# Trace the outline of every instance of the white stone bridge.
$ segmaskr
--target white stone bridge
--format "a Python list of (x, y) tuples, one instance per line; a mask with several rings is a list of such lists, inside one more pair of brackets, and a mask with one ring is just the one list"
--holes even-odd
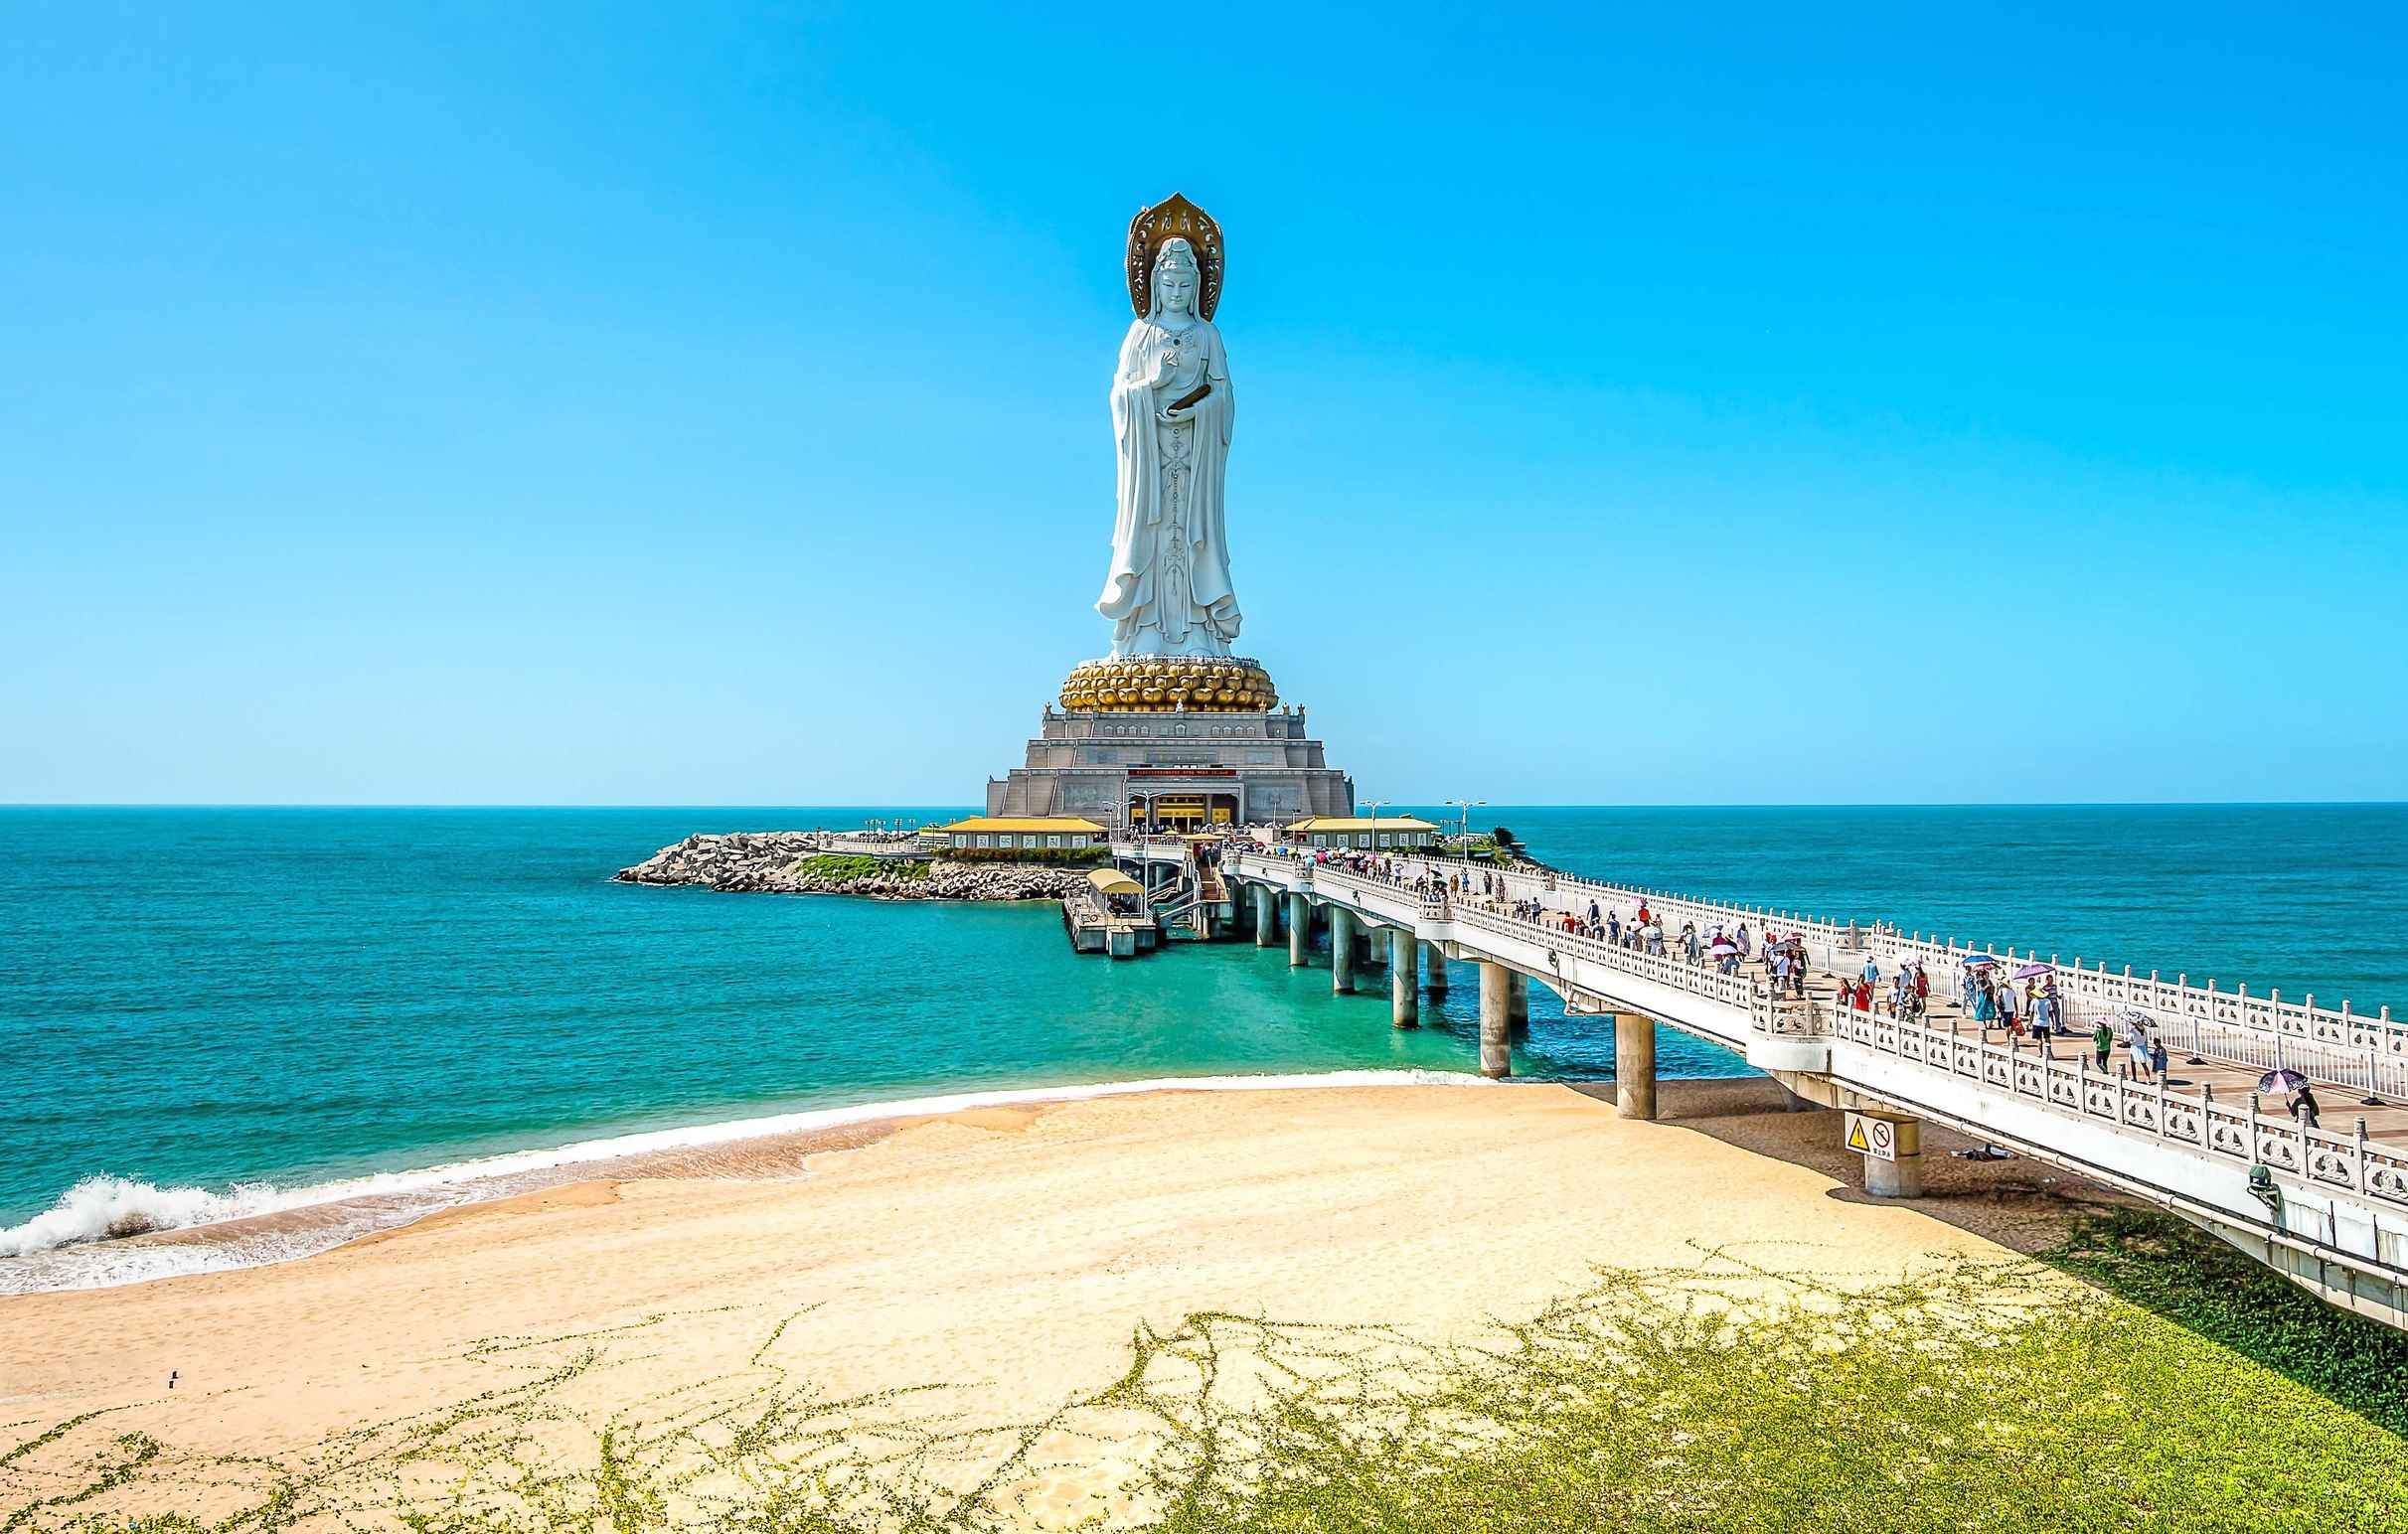
[[(1655, 1026), (1669, 1025), (1727, 1048), (1805, 1100), (1875, 1115), (1895, 1133), (1896, 1160), (1866, 1159), (1868, 1189), (1908, 1197), (1920, 1192), (1920, 1123), (1927, 1119), (2138, 1195), (2214, 1233), (2336, 1304), (2408, 1327), (2408, 1023), (2279, 997), (2055, 964), (2067, 1036), (2047, 1047), (1970, 1022), (1955, 1003), (1963, 964), (1983, 952), (1909, 934), (1544, 873), (1399, 858), (1397, 880), (1357, 872), (1302, 851), (1238, 849), (1221, 864), (1229, 914), (1268, 948), (1285, 932), (1291, 964), (1307, 964), (1317, 919), (1329, 930), (1333, 988), (1345, 993), (1383, 946), (1395, 1026), (1417, 1025), (1420, 993), (1447, 990), (1447, 959), (1479, 965), (1481, 1070), (1505, 1077), (1531, 981), (1562, 997), (1571, 1026), (1588, 1014), (1614, 1017), (1618, 1111), (1655, 1117)], [(1647, 954), (1564, 929), (1592, 903), (1629, 921), (1643, 897), (1669, 933), (1688, 922), (1799, 935), (1812, 961), (1805, 997), (1777, 997), (1760, 964), (1728, 974), (1674, 953)], [(2091, 1061), (2093, 1023), (2134, 1009), (2150, 1014), (2168, 1045), (2174, 1081), (2144, 1082)], [(1933, 985), (1928, 1013), (1906, 1021), (1840, 1003), (1841, 975), (1854, 976), (1869, 955), (1888, 976), (1903, 959), (1921, 959)], [(2328, 1127), (2309, 1129), (2260, 1104), (2252, 1089), (2263, 1070), (2298, 1069), (2325, 1089)], [(1494, 896), (1423, 894), (1413, 881), (1425, 869), (1496, 878)], [(1186, 858), (1185, 843), (1118, 844), (1121, 857), (1142, 865)]]

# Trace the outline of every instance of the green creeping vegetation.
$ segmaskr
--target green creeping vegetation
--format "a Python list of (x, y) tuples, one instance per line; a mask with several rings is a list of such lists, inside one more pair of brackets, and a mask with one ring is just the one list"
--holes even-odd
[(889, 860), (861, 855), (818, 854), (799, 859), (791, 871), (799, 875), (834, 880), (844, 880), (883, 876), (901, 879), (925, 879), (930, 871), (926, 860)]
[(2398, 1436), (2408, 1437), (2408, 1334), (2326, 1304), (2224, 1243), (2176, 1220), (2115, 1207), (2084, 1221), (2044, 1259), (2183, 1327), (2187, 1331), (2293, 1379)]
[[(1956, 1264), (1918, 1282), (1849, 1297), (1792, 1278), (1781, 1302), (1702, 1306), (1734, 1260), (1719, 1253), (1692, 1273), (1617, 1274), (1517, 1328), (1503, 1348), (1420, 1354), (1403, 1367), (1295, 1372), (1267, 1404), (1191, 1419), (1154, 1474), (1164, 1529), (1185, 1531), (1758, 1530), (1870, 1528), (1998, 1530), (2408, 1528), (2408, 1448), (2397, 1433), (2288, 1377), (2111, 1296), (2039, 1282), (2028, 1267)], [(1214, 1356), (1233, 1338), (1192, 1331), (1165, 1344)], [(2390, 1334), (2352, 1339), (2390, 1346)]]
[(1099, 865), (1109, 858), (1110, 850), (1106, 845), (1064, 848), (960, 848), (951, 850), (945, 854), (950, 860), (965, 862), (1012, 863), (1053, 867), (1081, 867)]
[(1136, 1334), (1124, 1373), (1036, 1422), (981, 1425), (946, 1388), (844, 1397), (824, 1392), (777, 1362), (786, 1316), (732, 1373), (608, 1406), (607, 1372), (661, 1320), (558, 1339), (495, 1339), (470, 1355), (500, 1372), (494, 1388), (441, 1412), (361, 1427), (287, 1457), (202, 1457), (88, 1419), (0, 1439), (0, 1529), (289, 1530), (396, 1526), (427, 1531), (738, 1529), (751, 1531), (999, 1530), (1028, 1522), (1030, 1489), (1058, 1467), (1138, 1452), (1133, 1514), (1084, 1527), (1311, 1534), (1327, 1531), (1689, 1530), (2364, 1530), (2408, 1528), (2408, 1447), (2380, 1415), (2319, 1391), (2320, 1379), (2380, 1388), (2348, 1355), (2393, 1342), (2321, 1320), (2313, 1299), (2267, 1290), (2216, 1322), (2329, 1341), (2332, 1367), (2268, 1366), (2168, 1318), (2231, 1287), (2161, 1218), (2114, 1215), (2078, 1234), (2055, 1260), (2153, 1298), (2147, 1309), (2026, 1263), (1940, 1262), (1914, 1281), (1851, 1295), (1798, 1273), (1831, 1255), (1811, 1249), (1705, 1253), (1684, 1269), (1600, 1272), (1589, 1288), (1475, 1343), (1437, 1347), (1389, 1325), (1306, 1326), (1213, 1311)]

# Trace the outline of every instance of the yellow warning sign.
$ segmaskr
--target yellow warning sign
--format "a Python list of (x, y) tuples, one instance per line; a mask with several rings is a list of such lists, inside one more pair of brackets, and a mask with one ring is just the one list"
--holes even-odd
[(1875, 1158), (1892, 1161), (1896, 1160), (1896, 1125), (1886, 1119), (1870, 1117), (1851, 1111), (1846, 1114), (1846, 1145), (1847, 1149)]

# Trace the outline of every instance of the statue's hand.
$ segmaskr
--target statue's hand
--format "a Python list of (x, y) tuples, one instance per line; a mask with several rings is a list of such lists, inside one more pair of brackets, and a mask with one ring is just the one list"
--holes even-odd
[(1191, 417), (1196, 407), (1188, 406), (1183, 408), (1166, 408), (1157, 413), (1159, 420), (1166, 424), (1177, 424), (1185, 421)]

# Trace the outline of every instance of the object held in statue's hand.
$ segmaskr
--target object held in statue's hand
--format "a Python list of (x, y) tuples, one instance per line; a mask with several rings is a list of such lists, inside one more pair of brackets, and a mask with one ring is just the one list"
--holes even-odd
[(1207, 382), (1202, 384), (1167, 406), (1166, 410), (1175, 411), (1187, 409), (1206, 397), (1211, 390), (1211, 384)]

